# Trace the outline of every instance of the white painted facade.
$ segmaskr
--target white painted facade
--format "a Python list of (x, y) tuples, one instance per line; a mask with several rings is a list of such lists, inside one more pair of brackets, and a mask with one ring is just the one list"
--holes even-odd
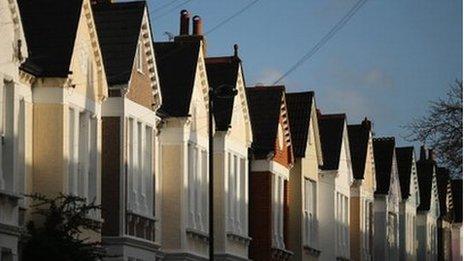
[(399, 203), (401, 199), (400, 185), (399, 184), (397, 166), (395, 153), (393, 151), (393, 157), (390, 178), (390, 187), (387, 195), (377, 194), (374, 197), (374, 257), (378, 260), (399, 260)]
[(251, 145), (252, 139), (252, 135), (245, 90), (244, 81), (242, 75), (242, 67), (238, 66), (237, 81), (235, 87), (238, 92), (234, 100), (231, 122), (230, 127), (227, 131), (217, 131), (214, 136), (214, 155), (215, 179), (215, 243), (215, 254), (217, 260), (248, 260), (248, 248), (250, 241), (248, 226), (249, 188), (249, 163), (248, 150)]
[(414, 155), (412, 156), (411, 171), (409, 192), (410, 196), (406, 199), (402, 199), (400, 203), (400, 218), (399, 222), (400, 242), (400, 260), (416, 260), (417, 256), (417, 249), (418, 245), (417, 238), (417, 231), (416, 227), (417, 217), (417, 207), (419, 206), (420, 200), (418, 183), (416, 166), (415, 165), (415, 159)]
[(430, 199), (430, 208), (428, 211), (420, 210), (417, 211), (417, 225), (416, 223), (418, 245), (417, 254), (418, 260), (424, 260), (428, 261), (437, 259), (438, 251), (438, 236), (437, 221), (440, 215), (440, 212), (438, 194), (437, 183), (435, 171), (435, 167), (434, 166)]
[(319, 188), (318, 199), (324, 199), (324, 203), (319, 204), (319, 230), (321, 231), (319, 239), (319, 244), (321, 252), (320, 256), (320, 260), (350, 260), (350, 236), (349, 232), (350, 220), (350, 187), (353, 182), (352, 168), (346, 122), (345, 121), (343, 129), (343, 138), (340, 151), (340, 157), (338, 170), (321, 170), (319, 174)]
[(0, 133), (1, 138), (0, 147), (0, 260), (18, 261), (18, 249), (19, 229), (23, 224), (25, 208), (28, 202), (20, 196), (28, 191), (27, 184), (31, 178), (31, 163), (32, 149), (31, 145), (32, 129), (32, 95), (30, 85), (33, 77), (18, 68), (28, 55), (19, 12), (16, 1), (10, 0), (1, 0), (0, 5), (0, 32), (1, 36), (0, 41)]

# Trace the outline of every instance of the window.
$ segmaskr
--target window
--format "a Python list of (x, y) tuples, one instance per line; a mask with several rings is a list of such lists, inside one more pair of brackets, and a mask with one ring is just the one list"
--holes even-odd
[(304, 244), (310, 246), (315, 247), (317, 235), (316, 236), (317, 226), (317, 218), (316, 214), (317, 194), (316, 182), (309, 179), (305, 179), (304, 182)]
[(127, 120), (127, 135), (128, 185), (129, 196), (128, 201), (129, 210), (134, 213), (146, 216), (153, 216), (153, 185), (154, 181), (153, 176), (153, 128), (133, 118), (129, 117)]
[(246, 181), (247, 177), (246, 172), (246, 168), (247, 160), (243, 157), (230, 152), (227, 153), (228, 167), (228, 172), (227, 177), (228, 177), (227, 212), (227, 218), (228, 232), (240, 235), (246, 235), (247, 231), (247, 214), (246, 210), (247, 206), (245, 201), (246, 195)]
[(335, 225), (337, 244), (337, 252), (338, 256), (347, 257), (349, 256), (349, 228), (348, 224), (349, 220), (348, 216), (349, 212), (349, 208), (348, 197), (336, 191), (335, 206), (335, 213), (336, 227)]
[(24, 99), (20, 99), (19, 104), (18, 130), (18, 134), (17, 147), (18, 145), (17, 154), (17, 173), (18, 171), (17, 188), (20, 194), (25, 192), (25, 182), (26, 168), (25, 164), (26, 164), (25, 158), (26, 138), (26, 125), (25, 127), (27, 117), (26, 116), (26, 112), (25, 103)]
[(97, 200), (98, 164), (98, 154), (97, 150), (98, 146), (98, 119), (88, 111), (79, 109), (71, 106), (68, 110), (68, 155), (69, 159), (68, 166), (68, 193), (86, 198), (88, 202), (95, 200)]
[(187, 147), (188, 158), (188, 199), (189, 220), (188, 224), (190, 228), (200, 231), (206, 232), (209, 230), (208, 223), (208, 176), (207, 177), (208, 169), (208, 164), (207, 151), (199, 147), (195, 144), (189, 143)]
[(143, 70), (143, 57), (142, 48), (142, 44), (140, 42), (137, 44), (136, 55), (136, 65), (137, 71), (142, 72)]
[(284, 201), (284, 182), (283, 178), (277, 175), (273, 175), (272, 180), (273, 180), (272, 184), (273, 210), (272, 208), (273, 214), (273, 244), (276, 248), (283, 249), (285, 248), (284, 242), (283, 229), (283, 223)]
[(366, 200), (364, 201), (363, 202), (363, 248), (365, 255), (369, 255), (371, 251), (370, 250), (371, 246), (370, 243), (372, 234), (371, 225), (372, 214), (371, 209), (371, 202), (367, 200)]

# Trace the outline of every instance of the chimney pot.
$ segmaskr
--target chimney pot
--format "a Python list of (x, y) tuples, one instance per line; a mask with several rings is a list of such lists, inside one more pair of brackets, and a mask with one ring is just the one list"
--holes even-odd
[(420, 149), (420, 160), (425, 160), (428, 158), (427, 151), (427, 147), (426, 149), (425, 145), (422, 145)]
[(188, 11), (184, 9), (180, 13), (180, 35), (189, 35), (190, 16), (190, 15)]
[(239, 48), (238, 44), (234, 44), (233, 48), (234, 46), (234, 56), (237, 57), (238, 57), (238, 48)]
[(201, 17), (197, 15), (196, 14), (193, 18), (193, 35), (203, 35), (203, 26)]
[(363, 121), (362, 120), (362, 125), (367, 129), (370, 131), (372, 128), (372, 122), (365, 117)]

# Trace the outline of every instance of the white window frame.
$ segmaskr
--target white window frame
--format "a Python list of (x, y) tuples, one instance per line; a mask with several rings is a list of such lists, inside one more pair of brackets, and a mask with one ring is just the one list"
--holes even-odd
[(127, 127), (126, 125), (127, 132), (126, 136), (127, 144), (127, 152), (128, 192), (128, 210), (133, 213), (151, 218), (154, 216), (154, 176), (153, 178), (155, 165), (153, 161), (154, 155), (154, 130), (152, 126), (142, 121), (135, 117), (128, 116), (126, 120)]
[(272, 206), (273, 206), (272, 210), (273, 216), (273, 246), (279, 249), (285, 249), (283, 228), (284, 224), (284, 177), (277, 174), (273, 174), (272, 177), (272, 194), (273, 202)]
[(209, 231), (209, 218), (208, 213), (209, 209), (208, 184), (209, 184), (208, 177), (208, 155), (206, 149), (192, 142), (188, 142), (187, 147), (187, 181), (188, 195), (187, 199), (188, 211), (188, 228), (206, 233)]
[(303, 229), (304, 233), (303, 241), (305, 245), (315, 248), (317, 243), (317, 183), (309, 178), (304, 178), (304, 204), (303, 209), (304, 217), (303, 215), (304, 223)]
[(226, 216), (227, 226), (227, 232), (232, 234), (246, 236), (248, 231), (247, 226), (247, 209), (246, 196), (247, 190), (246, 186), (247, 182), (247, 172), (246, 174), (247, 166), (246, 167), (247, 161), (246, 157), (233, 151), (229, 151), (226, 153), (227, 169), (226, 175), (227, 177), (227, 212)]

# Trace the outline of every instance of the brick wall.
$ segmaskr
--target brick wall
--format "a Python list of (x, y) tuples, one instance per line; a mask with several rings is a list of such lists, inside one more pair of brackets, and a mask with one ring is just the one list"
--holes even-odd
[(119, 236), (119, 218), (120, 214), (119, 201), (120, 190), (119, 186), (120, 182), (120, 117), (102, 117), (102, 183), (102, 216), (105, 221), (103, 224), (102, 233), (103, 236)]
[(249, 208), (249, 221), (250, 235), (252, 239), (250, 246), (250, 258), (254, 260), (271, 260), (272, 256), (271, 246), (272, 248), (272, 173), (268, 172), (250, 172), (250, 187), (249, 191), (250, 193), (249, 197), (250, 201)]

